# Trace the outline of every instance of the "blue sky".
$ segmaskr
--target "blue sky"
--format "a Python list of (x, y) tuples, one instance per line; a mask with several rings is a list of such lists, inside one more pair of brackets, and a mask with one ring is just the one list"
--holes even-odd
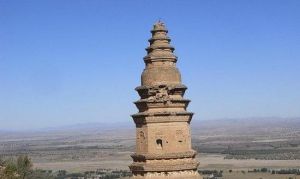
[(222, 118), (238, 118), (276, 116), (281, 117), (295, 117), (300, 115), (300, 0), (250, 0), (246, 1), (230, 0), (223, 1), (211, 0), (201, 1), (197, 0), (181, 1), (167, 0), (163, 1), (155, 0), (148, 1), (132, 0), (125, 1), (117, 0), (106, 1), (96, 0), (23, 0), (0, 0), (0, 129), (28, 129), (96, 122), (123, 122), (134, 123), (129, 116), (137, 111), (132, 102), (139, 98), (134, 88), (140, 84), (140, 75), (144, 67), (143, 58), (153, 24), (160, 18), (166, 23), (176, 54), (179, 58), (178, 66), (182, 74), (183, 82), (189, 88), (185, 97), (192, 100), (188, 110), (195, 112), (194, 120)]

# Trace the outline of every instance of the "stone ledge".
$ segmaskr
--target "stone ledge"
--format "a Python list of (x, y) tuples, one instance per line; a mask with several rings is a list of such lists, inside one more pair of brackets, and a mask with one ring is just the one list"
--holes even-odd
[(141, 99), (133, 103), (136, 103), (134, 104), (141, 103), (162, 103), (166, 101), (170, 101), (172, 103), (188, 103), (191, 101), (188, 99), (182, 99), (184, 98), (180, 99), (170, 99), (172, 98), (165, 100), (160, 100), (148, 98), (149, 99)]
[(190, 158), (194, 158), (196, 156), (197, 152), (193, 150), (192, 151), (184, 152), (173, 153), (159, 154), (136, 154), (136, 153), (131, 155), (131, 157), (135, 160), (152, 160), (169, 159), (175, 159)]
[(145, 117), (160, 116), (192, 116), (193, 114), (192, 112), (188, 112), (184, 111), (186, 112), (142, 112), (131, 115), (133, 118), (136, 117)]
[(149, 86), (145, 85), (136, 87), (135, 89), (136, 91), (143, 90), (148, 90), (152, 88), (159, 88), (161, 86), (167, 86), (171, 88), (172, 89), (187, 89), (187, 88), (186, 86), (182, 84), (174, 85), (160, 84), (162, 85), (153, 85)]
[(177, 62), (177, 57), (170, 57), (166, 56), (162, 57), (149, 56), (145, 56), (147, 57), (144, 57), (144, 61), (145, 63), (156, 62), (165, 62), (167, 61), (175, 63)]
[(161, 123), (178, 122), (185, 122), (190, 123), (190, 122), (192, 118), (193, 113), (187, 113), (183, 115), (167, 115), (163, 114), (159, 115), (153, 115), (149, 116), (141, 115), (132, 115), (132, 117), (135, 123), (138, 124), (156, 123)]
[(192, 161), (188, 163), (185, 162), (176, 164), (167, 165), (165, 164), (150, 164), (138, 162), (133, 162), (129, 167), (131, 171), (136, 172), (146, 171), (149, 172), (153, 171), (156, 172), (172, 171), (189, 170), (196, 170), (199, 164), (197, 161)]

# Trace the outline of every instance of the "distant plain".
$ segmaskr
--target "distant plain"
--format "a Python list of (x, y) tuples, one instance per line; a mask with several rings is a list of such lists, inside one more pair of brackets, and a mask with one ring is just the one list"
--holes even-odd
[[(247, 119), (201, 120), (192, 123), (192, 140), (194, 148), (199, 152), (198, 157), (200, 164), (200, 169), (214, 169), (227, 171), (231, 169), (239, 171), (265, 167), (273, 169), (290, 168), (300, 168), (300, 118), (251, 118)], [(130, 154), (134, 153), (135, 139), (135, 131), (132, 120), (126, 123), (117, 125), (113, 124), (109, 125), (105, 124), (83, 124), (53, 129), (46, 129), (37, 131), (9, 132), (0, 132), (0, 156), (6, 158), (24, 154), (28, 155), (32, 158), (35, 168), (54, 170), (64, 170), (75, 172), (102, 169), (123, 169), (128, 170), (128, 166), (131, 162)]]

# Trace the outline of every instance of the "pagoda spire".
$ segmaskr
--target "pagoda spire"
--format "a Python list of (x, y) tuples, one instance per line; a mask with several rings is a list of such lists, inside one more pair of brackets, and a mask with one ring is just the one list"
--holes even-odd
[(168, 31), (164, 23), (159, 21), (153, 25), (153, 29), (151, 31), (152, 37), (148, 40), (150, 44), (149, 47), (146, 48), (147, 54), (144, 58), (144, 60), (146, 67), (143, 72), (141, 82), (143, 86), (155, 85), (176, 84), (181, 84), (181, 75), (179, 71), (176, 67), (177, 58), (174, 54), (174, 47), (170, 45), (171, 39), (167, 36)]
[(144, 58), (146, 65), (150, 63), (156, 62), (167, 61), (171, 62), (176, 63), (177, 59), (177, 57), (173, 54), (174, 48), (174, 47), (170, 45), (171, 40), (167, 35), (168, 31), (164, 23), (160, 21), (159, 21), (153, 25), (153, 29), (151, 30), (152, 36), (148, 41), (149, 41), (150, 45), (146, 48), (147, 54)]

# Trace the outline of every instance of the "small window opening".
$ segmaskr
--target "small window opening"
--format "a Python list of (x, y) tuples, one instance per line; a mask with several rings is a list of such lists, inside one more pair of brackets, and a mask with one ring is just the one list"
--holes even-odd
[(177, 142), (181, 143), (184, 141), (180, 140)]
[(157, 139), (156, 141), (157, 147), (158, 149), (162, 149), (163, 146), (162, 141), (161, 139)]

